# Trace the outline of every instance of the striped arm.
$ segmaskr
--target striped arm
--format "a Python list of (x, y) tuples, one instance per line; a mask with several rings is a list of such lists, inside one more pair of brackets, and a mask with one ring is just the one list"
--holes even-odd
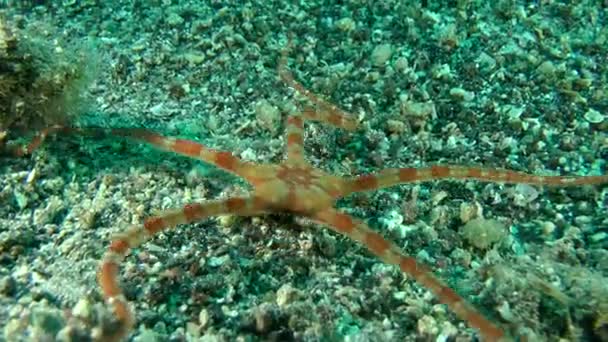
[(304, 134), (303, 125), (303, 120), (301, 115), (295, 113), (290, 115), (289, 115), (286, 121), (286, 128), (285, 137), (287, 148), (287, 160), (291, 162), (293, 161), (298, 162), (304, 162), (304, 157), (303, 138)]
[(354, 116), (343, 111), (335, 106), (331, 105), (330, 107), (325, 107), (317, 106), (314, 108), (305, 108), (302, 114), (306, 120), (319, 122), (350, 131), (358, 130), (359, 122)]
[(15, 156), (20, 157), (31, 154), (35, 150), (44, 142), (49, 135), (59, 132), (68, 132), (70, 129), (60, 126), (52, 126), (42, 130), (36, 134), (28, 144), (21, 146), (6, 146), (4, 149), (6, 152)]
[(414, 258), (407, 256), (395, 245), (388, 241), (379, 234), (371, 230), (367, 225), (333, 209), (329, 209), (316, 214), (313, 218), (327, 225), (333, 230), (363, 244), (367, 249), (386, 263), (396, 265), (404, 272), (416, 280), (419, 284), (428, 289), (437, 297), (439, 301), (445, 304), (460, 318), (479, 331), (486, 341), (509, 341), (502, 330), (479, 313), (454, 291), (437, 278), (433, 274), (428, 268), (418, 263)]
[(134, 324), (134, 317), (120, 287), (118, 277), (119, 265), (131, 249), (138, 247), (158, 233), (179, 224), (185, 224), (201, 220), (208, 217), (225, 214), (240, 215), (254, 215), (262, 212), (262, 203), (254, 198), (233, 198), (224, 200), (190, 204), (178, 210), (169, 211), (159, 216), (150, 217), (141, 225), (135, 226), (120, 234), (115, 235), (100, 265), (97, 276), (104, 298), (113, 311), (118, 324), (116, 328), (109, 332), (99, 332), (98, 340), (111, 342), (123, 340), (130, 331)]
[(49, 135), (59, 133), (79, 134), (87, 136), (93, 136), (97, 137), (106, 135), (110, 135), (129, 138), (145, 142), (159, 149), (176, 153), (185, 156), (201, 160), (209, 163), (229, 172), (239, 175), (243, 174), (247, 168), (247, 164), (228, 152), (212, 149), (190, 140), (165, 137), (149, 130), (136, 128), (111, 128), (89, 127), (79, 128), (73, 127), (53, 126), (40, 131), (27, 145), (19, 147), (9, 147), (10, 153), (17, 156), (22, 156), (30, 154), (42, 144)]
[(304, 119), (323, 123), (350, 131), (354, 131), (358, 128), (359, 122), (353, 115), (342, 110), (336, 106), (321, 99), (308, 90), (294, 78), (292, 74), (287, 68), (287, 57), (288, 49), (291, 44), (291, 41), (287, 48), (283, 50), (278, 66), (278, 73), (282, 81), (292, 88), (298, 93), (307, 98), (314, 106), (314, 108), (308, 108), (304, 110), (303, 115)]
[[(162, 150), (176, 153), (185, 156), (204, 161), (224, 170), (241, 176), (247, 167), (247, 163), (242, 161), (229, 152), (212, 149), (190, 140), (166, 137), (151, 131), (144, 129), (120, 128), (106, 129), (109, 134), (117, 136), (126, 137), (145, 142)], [(77, 130), (81, 132), (89, 129), (85, 128)]]
[(533, 185), (562, 187), (586, 185), (592, 185), (608, 183), (608, 175), (590, 176), (547, 176), (527, 174), (522, 172), (475, 167), (437, 165), (424, 168), (400, 168), (386, 169), (377, 173), (364, 175), (352, 178), (346, 181), (347, 187), (350, 192), (365, 191), (393, 186), (398, 184), (420, 182), (444, 179), (462, 180), (469, 179), (488, 182), (503, 183), (524, 183)]

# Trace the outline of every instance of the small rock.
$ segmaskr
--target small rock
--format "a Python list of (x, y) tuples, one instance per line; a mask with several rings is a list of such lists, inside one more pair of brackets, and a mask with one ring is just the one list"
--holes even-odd
[(605, 117), (605, 116), (598, 111), (593, 109), (589, 109), (584, 115), (585, 120), (593, 124), (598, 124), (604, 121)]
[(0, 294), (4, 295), (5, 296), (11, 296), (16, 292), (17, 284), (15, 280), (15, 279), (10, 276), (4, 276), (0, 281)]
[(373, 51), (371, 56), (372, 64), (375, 66), (381, 66), (385, 64), (391, 57), (393, 52), (392, 46), (389, 44), (383, 44), (376, 46), (376, 47)]

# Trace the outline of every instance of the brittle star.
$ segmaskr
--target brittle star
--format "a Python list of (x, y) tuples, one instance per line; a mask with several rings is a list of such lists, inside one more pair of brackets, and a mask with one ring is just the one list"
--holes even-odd
[(445, 179), (460, 180), (470, 179), (488, 182), (513, 183), (525, 183), (543, 186), (575, 186), (608, 183), (608, 175), (590, 176), (542, 176), (507, 170), (451, 165), (438, 165), (420, 168), (392, 168), (369, 174), (346, 178), (329, 174), (312, 166), (304, 157), (303, 130), (305, 121), (316, 121), (351, 131), (358, 128), (359, 123), (353, 116), (319, 98), (303, 87), (286, 68), (287, 57), (284, 53), (279, 64), (279, 75), (284, 82), (306, 98), (312, 105), (299, 112), (290, 114), (286, 121), (286, 158), (278, 164), (256, 164), (241, 160), (229, 152), (212, 149), (191, 140), (166, 137), (144, 129), (120, 128), (116, 129), (52, 127), (41, 132), (27, 146), (13, 150), (18, 155), (29, 154), (41, 144), (49, 134), (59, 132), (91, 134), (104, 133), (143, 141), (161, 149), (206, 162), (246, 180), (253, 188), (250, 196), (188, 204), (181, 208), (148, 218), (143, 223), (114, 236), (99, 268), (98, 279), (103, 296), (112, 309), (117, 323), (110, 331), (98, 331), (95, 338), (104, 341), (118, 341), (126, 338), (136, 321), (119, 285), (119, 266), (130, 250), (139, 246), (166, 229), (220, 215), (251, 216), (275, 212), (286, 212), (310, 218), (334, 231), (360, 243), (386, 263), (395, 265), (435, 295), (439, 301), (445, 304), (460, 318), (476, 329), (488, 341), (506, 341), (510, 339), (499, 326), (487, 319), (470, 305), (459, 295), (435, 276), (430, 269), (404, 253), (399, 247), (371, 229), (363, 222), (334, 208), (336, 200), (354, 193), (384, 188), (401, 184)]

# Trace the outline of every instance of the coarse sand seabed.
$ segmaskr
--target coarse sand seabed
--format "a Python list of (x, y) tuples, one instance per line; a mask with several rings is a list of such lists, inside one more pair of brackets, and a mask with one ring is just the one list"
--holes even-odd
[[(253, 162), (278, 162), (284, 154), (283, 118), (304, 101), (278, 79), (276, 67), (281, 51), (292, 36), (289, 68), (306, 88), (362, 120), (362, 130), (349, 132), (314, 124), (306, 124), (306, 157), (313, 165), (333, 174), (348, 176), (394, 167), (421, 167), (436, 163), (484, 166), (551, 175), (605, 175), (608, 156), (608, 10), (605, 2), (585, 0), (575, 2), (475, 1), (361, 1), (88, 1), (6, 1), (0, 4), (4, 30), (21, 39), (41, 36), (52, 49), (49, 58), (93, 47), (94, 58), (82, 61), (100, 70), (86, 91), (87, 107), (70, 116), (77, 126), (144, 127), (166, 135), (191, 139)], [(271, 215), (252, 218), (218, 217), (173, 229), (134, 250), (121, 265), (120, 280), (137, 317), (131, 341), (471, 341), (479, 334), (396, 268), (382, 263), (359, 245), (306, 220), (287, 215)], [(338, 208), (360, 219), (431, 269), (484, 315), (511, 334), (533, 341), (608, 341), (608, 188), (604, 185), (559, 189), (474, 182), (442, 181), (399, 186), (352, 196), (338, 202)], [(211, 166), (123, 139), (64, 136), (51, 137), (29, 157), (0, 156), (0, 323), (0, 341), (85, 341), (100, 328), (111, 325), (110, 311), (103, 303), (95, 273), (113, 235), (159, 212), (193, 202), (246, 194), (249, 185)], [(32, 136), (0, 125), (0, 144)]]

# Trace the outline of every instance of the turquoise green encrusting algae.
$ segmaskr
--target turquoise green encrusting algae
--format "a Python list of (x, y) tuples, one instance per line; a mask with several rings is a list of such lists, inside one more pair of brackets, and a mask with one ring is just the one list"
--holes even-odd
[[(12, 103), (11, 112), (30, 117), (19, 122), (38, 126), (68, 119), (77, 126), (146, 127), (170, 136), (189, 138), (255, 162), (277, 162), (283, 155), (283, 118), (300, 100), (277, 78), (277, 61), (290, 36), (294, 39), (288, 66), (308, 89), (362, 119), (364, 129), (353, 133), (308, 123), (305, 151), (311, 163), (335, 174), (352, 175), (398, 166), (423, 166), (439, 162), (513, 169), (540, 174), (595, 175), (607, 173), (608, 145), (608, 3), (604, 1), (419, 1), (200, 1), (188, 0), (128, 1), (8, 1), (0, 2), (0, 84), (16, 71), (6, 69), (4, 50), (17, 40), (40, 39), (47, 42), (49, 61), (76, 61), (87, 82), (63, 91), (79, 89), (88, 103), (63, 106), (71, 112), (32, 122), (41, 112), (23, 114), (0, 86), (0, 103)], [(219, 217), (171, 230), (132, 252), (122, 265), (121, 281), (138, 319), (130, 341), (475, 341), (479, 334), (395, 268), (382, 263), (357, 244), (307, 221), (285, 214), (251, 218)], [(532, 341), (608, 341), (608, 189), (605, 185), (567, 189), (544, 189), (527, 186), (443, 181), (395, 187), (349, 197), (338, 204), (344, 211), (362, 219), (423, 263), (485, 315), (511, 335)], [(0, 341), (88, 341), (95, 330), (112, 323), (96, 282), (96, 269), (112, 235), (154, 213), (193, 202), (244, 194), (248, 185), (212, 167), (128, 141), (74, 136), (53, 137), (27, 158), (0, 157)], [(0, 146), (32, 136), (27, 127), (15, 126), (0, 113)], [(64, 71), (54, 85), (69, 81), (72, 74)]]

